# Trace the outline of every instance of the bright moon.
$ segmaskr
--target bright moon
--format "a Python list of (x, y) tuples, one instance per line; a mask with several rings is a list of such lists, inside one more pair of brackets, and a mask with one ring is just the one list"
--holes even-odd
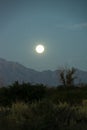
[(35, 49), (37, 53), (43, 53), (44, 51), (44, 46), (42, 45), (37, 45)]

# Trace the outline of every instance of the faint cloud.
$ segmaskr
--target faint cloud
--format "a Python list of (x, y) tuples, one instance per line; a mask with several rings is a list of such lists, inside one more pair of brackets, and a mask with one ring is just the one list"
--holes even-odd
[(82, 29), (87, 28), (87, 22), (83, 23), (79, 23), (75, 24), (60, 24), (56, 25), (56, 28), (63, 29)]
[(85, 23), (73, 24), (71, 27), (71, 29), (80, 29), (87, 28), (87, 22)]

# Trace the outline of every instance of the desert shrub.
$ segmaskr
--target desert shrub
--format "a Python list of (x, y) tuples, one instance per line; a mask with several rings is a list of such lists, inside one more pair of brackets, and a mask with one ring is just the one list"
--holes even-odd
[(18, 101), (23, 102), (29, 102), (38, 101), (44, 98), (46, 92), (46, 88), (45, 86), (41, 84), (31, 85), (30, 83), (26, 83), (20, 84), (17, 82), (14, 83), (14, 84), (7, 87), (0, 88), (0, 106), (12, 106), (10, 105)]
[(11, 86), (10, 86), (7, 88), (0, 88), (0, 130), (25, 130), (23, 129), (30, 130), (74, 130), (82, 130), (87, 129), (87, 88), (85, 87), (81, 88), (75, 87), (69, 87), (63, 88), (65, 87), (59, 88), (48, 88), (40, 84), (32, 85), (28, 83), (19, 84), (17, 81), (16, 83)]
[(0, 106), (4, 106), (4, 107), (11, 104), (11, 97), (9, 97), (9, 92), (8, 88), (2, 87), (4, 88), (0, 88)]
[[(12, 104), (12, 106), (7, 114), (4, 114), (3, 118), (0, 117), (0, 130), (16, 130), (14, 129), (21, 130), (25, 130), (23, 129), (30, 130), (59, 130), (57, 129), (62, 130), (83, 130), (83, 126), (82, 128), (83, 125), (86, 130), (87, 126), (87, 105), (86, 101), (83, 101), (83, 104), (79, 106), (80, 105), (71, 106), (66, 102), (62, 103), (61, 101), (59, 104), (55, 104), (52, 102), (47, 100), (43, 100), (38, 102), (36, 101), (30, 104), (22, 103), (23, 102), (18, 102), (14, 104)], [(5, 110), (4, 112), (6, 112)]]

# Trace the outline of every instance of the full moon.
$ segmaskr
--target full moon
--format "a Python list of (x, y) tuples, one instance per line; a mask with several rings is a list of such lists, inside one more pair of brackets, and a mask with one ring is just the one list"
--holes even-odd
[(43, 53), (45, 49), (43, 45), (37, 45), (35, 49), (37, 53)]

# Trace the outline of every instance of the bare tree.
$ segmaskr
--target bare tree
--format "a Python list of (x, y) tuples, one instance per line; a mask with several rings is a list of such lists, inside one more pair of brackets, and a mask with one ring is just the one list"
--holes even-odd
[(60, 71), (60, 75), (59, 73), (60, 79), (60, 80), (64, 86), (69, 87), (69, 86), (73, 86), (74, 84), (74, 80), (76, 79), (75, 75), (76, 69), (72, 67), (73, 68), (67, 68), (69, 69), (65, 68), (62, 68)]
[(65, 73), (65, 71), (63, 70), (61, 70), (60, 75), (60, 80), (64, 86), (66, 86)]

